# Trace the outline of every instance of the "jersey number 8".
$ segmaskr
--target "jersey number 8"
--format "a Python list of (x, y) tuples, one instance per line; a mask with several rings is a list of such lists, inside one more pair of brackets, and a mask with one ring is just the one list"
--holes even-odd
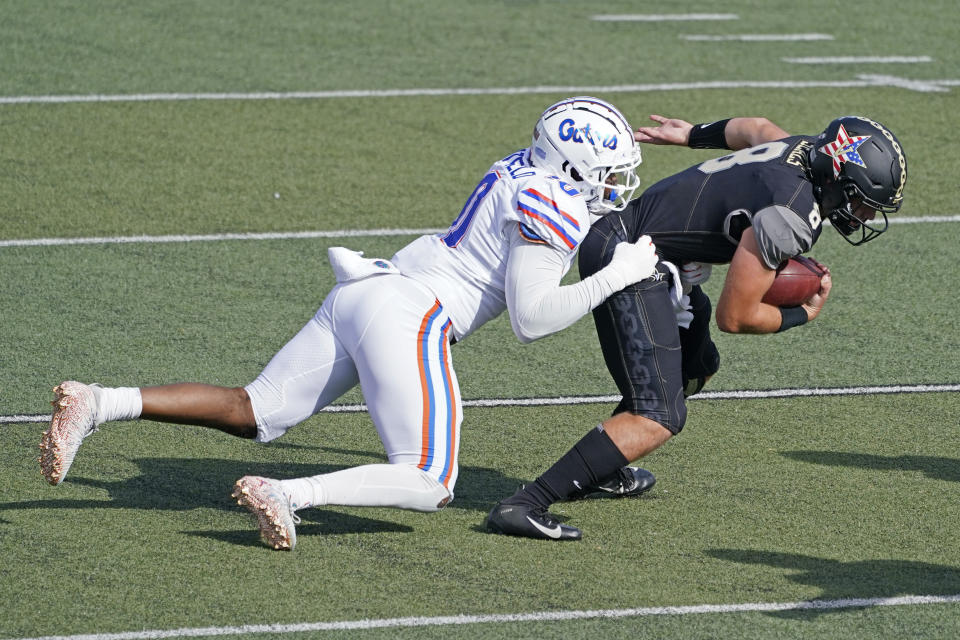
[(703, 173), (708, 174), (717, 173), (733, 166), (773, 160), (781, 156), (789, 145), (781, 141), (774, 141), (755, 146), (703, 162), (697, 169)]

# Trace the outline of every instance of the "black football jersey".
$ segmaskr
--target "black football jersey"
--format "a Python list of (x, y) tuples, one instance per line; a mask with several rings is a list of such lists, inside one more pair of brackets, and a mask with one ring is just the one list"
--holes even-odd
[(660, 257), (678, 265), (687, 261), (726, 263), (730, 261), (746, 228), (753, 225), (764, 262), (773, 269), (783, 260), (809, 251), (822, 230), (819, 209), (814, 199), (812, 185), (804, 171), (804, 160), (815, 138), (808, 136), (793, 136), (708, 160), (655, 183), (619, 214), (629, 237), (633, 240), (644, 234), (651, 236)]

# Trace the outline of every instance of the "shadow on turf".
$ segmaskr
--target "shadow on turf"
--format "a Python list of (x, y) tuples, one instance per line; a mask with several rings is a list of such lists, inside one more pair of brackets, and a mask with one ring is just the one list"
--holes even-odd
[(883, 456), (866, 454), (824, 451), (786, 451), (781, 454), (785, 457), (804, 462), (833, 466), (853, 467), (886, 471), (919, 471), (933, 479), (960, 482), (960, 460), (946, 457), (912, 455), (892, 456)]
[[(815, 600), (832, 600), (893, 597), (912, 595), (954, 595), (960, 593), (960, 568), (913, 561), (883, 559), (846, 562), (797, 554), (736, 549), (711, 549), (707, 554), (720, 560), (745, 564), (761, 565), (793, 571), (787, 578), (794, 582), (819, 588), (823, 592)], [(770, 612), (766, 615), (783, 618), (806, 619), (828, 613), (832, 610), (805, 609)]]
[[(414, 531), (413, 527), (383, 520), (361, 517), (326, 509), (299, 512), (302, 522), (296, 526), (297, 536), (326, 536), (342, 534), (377, 534), (390, 532), (399, 533), (410, 533)], [(187, 535), (248, 547), (263, 547), (257, 530), (253, 529), (238, 531), (234, 530), (212, 531), (197, 530), (181, 532)]]
[[(347, 468), (342, 465), (258, 462), (246, 463), (224, 459), (142, 458), (131, 460), (140, 467), (141, 475), (116, 481), (94, 479), (70, 475), (59, 488), (49, 488), (50, 499), (0, 503), (0, 512), (24, 509), (45, 509), (123, 508), (178, 511), (215, 506), (229, 511), (238, 508), (230, 496), (234, 482), (243, 475), (260, 475), (275, 478), (307, 477)], [(498, 500), (511, 494), (522, 484), (521, 480), (504, 476), (500, 471), (478, 467), (461, 467), (456, 490), (456, 498), (448, 508), (487, 512)], [(71, 484), (103, 490), (108, 494), (109, 499), (67, 498)]]

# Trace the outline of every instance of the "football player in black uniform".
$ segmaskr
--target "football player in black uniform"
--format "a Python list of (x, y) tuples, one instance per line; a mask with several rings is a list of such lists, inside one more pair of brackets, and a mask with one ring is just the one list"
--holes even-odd
[(766, 119), (738, 118), (693, 126), (685, 121), (652, 116), (661, 126), (640, 129), (635, 137), (643, 142), (684, 144), (696, 148), (728, 148), (735, 152), (707, 160), (652, 185), (624, 211), (607, 215), (593, 225), (579, 252), (580, 277), (587, 277), (608, 263), (617, 243), (650, 235), (661, 259), (656, 276), (617, 292), (593, 311), (604, 360), (623, 397), (612, 416), (589, 432), (540, 477), (494, 507), (486, 519), (487, 529), (496, 533), (548, 539), (580, 539), (581, 531), (558, 521), (547, 509), (555, 502), (598, 491), (632, 496), (652, 486), (652, 474), (627, 464), (650, 453), (682, 429), (686, 418), (685, 398), (698, 392), (719, 367), (719, 355), (708, 331), (712, 304), (700, 287), (712, 264), (730, 263), (716, 310), (717, 328), (731, 333), (769, 333), (787, 330), (818, 317), (832, 287), (829, 272), (822, 278), (820, 291), (799, 307), (780, 308), (761, 302), (780, 262), (810, 250), (820, 235), (824, 217), (850, 244), (861, 245), (887, 230), (887, 215), (901, 208), (907, 165), (899, 140), (882, 125), (866, 118), (849, 116), (836, 119), (818, 136), (790, 136)]

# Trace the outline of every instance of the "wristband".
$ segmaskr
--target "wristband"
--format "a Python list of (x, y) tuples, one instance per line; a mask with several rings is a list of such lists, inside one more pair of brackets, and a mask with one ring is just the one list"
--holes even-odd
[(808, 322), (809, 319), (806, 310), (801, 306), (796, 307), (779, 307), (781, 315), (781, 324), (777, 332), (782, 332), (790, 328), (802, 325)]
[(713, 122), (694, 125), (689, 134), (688, 146), (691, 148), (702, 149), (730, 149), (727, 143), (725, 135), (725, 128), (730, 118)]

